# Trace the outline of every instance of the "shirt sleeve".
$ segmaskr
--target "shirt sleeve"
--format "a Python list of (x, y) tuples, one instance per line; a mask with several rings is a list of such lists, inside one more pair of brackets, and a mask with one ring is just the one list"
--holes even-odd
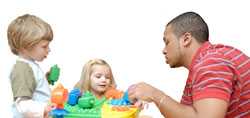
[(28, 100), (24, 100), (20, 97), (19, 96), (15, 102), (15, 107), (16, 107), (18, 112), (22, 114), (25, 118), (43, 118), (44, 116), (44, 114), (45, 108), (47, 104), (42, 102), (34, 101), (30, 99)]
[(18, 97), (27, 97), (32, 98), (32, 96), (34, 92), (36, 87), (36, 83), (34, 75), (31, 67), (26, 63), (17, 61), (17, 62), (14, 66), (14, 67), (10, 76), (11, 82), (11, 84), (14, 100), (18, 99), (16, 98)]
[(192, 92), (193, 96), (193, 100), (195, 101), (206, 98), (216, 98), (224, 100), (228, 102), (230, 99), (231, 94), (233, 90), (232, 89), (234, 77), (235, 77), (234, 72), (233, 66), (230, 62), (223, 58), (219, 57), (209, 57), (199, 64), (199, 65), (195, 70), (193, 85)]

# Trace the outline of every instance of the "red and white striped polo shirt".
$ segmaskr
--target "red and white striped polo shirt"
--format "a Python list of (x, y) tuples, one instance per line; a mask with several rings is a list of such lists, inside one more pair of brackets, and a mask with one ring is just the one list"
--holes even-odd
[(250, 118), (250, 58), (239, 50), (229, 46), (221, 45), (213, 45), (209, 42), (205, 42), (199, 49), (192, 60), (191, 66), (189, 68), (189, 74), (184, 91), (181, 102), (182, 104), (191, 105), (193, 104), (193, 101), (195, 101), (206, 98), (216, 98), (224, 100), (229, 102), (229, 107), (225, 118)]

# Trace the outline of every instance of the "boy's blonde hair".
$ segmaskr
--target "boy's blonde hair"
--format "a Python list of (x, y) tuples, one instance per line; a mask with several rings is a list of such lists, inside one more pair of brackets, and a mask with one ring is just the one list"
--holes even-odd
[(33, 46), (37, 44), (42, 40), (45, 40), (52, 41), (53, 37), (53, 32), (50, 25), (38, 17), (37, 17), (33, 15), (26, 14), (18, 17), (10, 23), (7, 33), (8, 41), (11, 51), (17, 56), (21, 48), (22, 49), (32, 49)]
[(111, 73), (110, 77), (111, 77), (110, 87), (116, 87), (116, 85), (112, 72), (110, 65), (105, 61), (101, 59), (94, 59), (89, 61), (84, 65), (84, 66), (82, 71), (80, 80), (79, 80), (75, 86), (75, 88), (79, 88), (82, 92), (89, 91), (90, 89), (90, 77), (93, 71), (93, 69), (92, 69), (94, 65), (102, 65), (108, 67), (110, 70), (110, 75)]

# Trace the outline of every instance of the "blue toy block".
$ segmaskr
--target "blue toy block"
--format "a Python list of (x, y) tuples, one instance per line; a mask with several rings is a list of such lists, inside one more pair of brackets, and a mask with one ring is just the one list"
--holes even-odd
[(73, 106), (77, 104), (78, 98), (80, 97), (81, 93), (79, 89), (74, 89), (69, 93), (68, 104), (69, 104)]

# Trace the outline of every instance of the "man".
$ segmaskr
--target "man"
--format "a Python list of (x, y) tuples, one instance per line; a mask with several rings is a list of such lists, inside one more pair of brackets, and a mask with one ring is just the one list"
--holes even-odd
[(250, 117), (250, 58), (238, 50), (232, 47), (223, 45), (213, 45), (208, 41), (209, 35), (208, 27), (206, 23), (199, 14), (192, 12), (187, 12), (178, 16), (169, 22), (166, 26), (163, 39), (165, 44), (163, 51), (166, 59), (166, 63), (170, 65), (171, 68), (174, 68), (183, 66), (189, 70), (189, 74), (186, 83), (185, 89), (180, 104), (176, 101), (158, 89), (146, 83), (139, 83), (130, 87), (129, 90), (129, 96), (132, 101), (142, 100), (155, 103), (164, 117), (171, 118), (245, 118)]

